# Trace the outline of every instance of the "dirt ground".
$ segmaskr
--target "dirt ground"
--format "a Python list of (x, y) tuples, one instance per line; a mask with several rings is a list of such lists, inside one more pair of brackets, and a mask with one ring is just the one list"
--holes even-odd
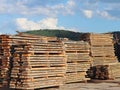
[[(115, 81), (111, 80), (113, 81), (90, 81), (86, 83), (80, 83), (82, 82), (76, 83), (72, 83), (63, 85), (59, 87), (53, 87), (49, 88), (39, 89), (40, 90), (120, 90), (120, 80)], [(14, 89), (0, 88), (0, 90), (12, 90)]]
[(120, 81), (115, 82), (117, 81), (112, 81), (110, 82), (95, 82), (81, 83), (76, 83), (66, 84), (64, 85), (59, 88), (54, 88), (42, 89), (45, 90), (120, 90)]

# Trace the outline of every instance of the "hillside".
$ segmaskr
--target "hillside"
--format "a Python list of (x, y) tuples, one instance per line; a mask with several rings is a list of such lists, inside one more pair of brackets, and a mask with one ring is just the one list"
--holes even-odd
[[(38, 30), (28, 31), (24, 32), (25, 33), (37, 35), (46, 36), (51, 36), (49, 37), (55, 36), (59, 38), (70, 38), (68, 39), (77, 41), (81, 38), (79, 37), (84, 33), (79, 32), (75, 32), (67, 30), (55, 30), (46, 29), (42, 30)], [(120, 31), (115, 31), (113, 32), (107, 32), (113, 34), (114, 38), (116, 38), (116, 35), (119, 40), (120, 38)]]
[(116, 38), (120, 39), (120, 31), (113, 31), (115, 32), (110, 32), (113, 34), (114, 38)]
[(39, 30), (27, 31), (23, 33), (25, 33), (38, 35), (45, 36), (51, 36), (49, 37), (54, 36), (55, 36), (59, 38), (70, 38), (68, 39), (78, 41), (80, 39), (80, 35), (83, 34), (79, 32), (75, 32), (66, 30), (52, 30), (46, 29), (44, 30)]

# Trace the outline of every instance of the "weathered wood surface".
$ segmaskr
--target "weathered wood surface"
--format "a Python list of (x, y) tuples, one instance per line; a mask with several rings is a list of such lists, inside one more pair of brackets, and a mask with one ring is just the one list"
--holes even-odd
[(114, 51), (115, 53), (113, 42), (113, 35), (111, 34), (97, 34), (89, 33), (87, 34), (83, 34), (81, 37), (82, 40), (89, 42), (90, 46), (90, 54), (93, 59), (93, 66), (98, 65), (102, 65), (112, 63), (118, 62), (117, 58), (116, 57)]
[(94, 67), (96, 65), (106, 65), (112, 63), (117, 63), (118, 62), (116, 57), (114, 56), (103, 57), (105, 56), (101, 57), (93, 57), (93, 63)]
[(80, 41), (74, 42), (76, 41), (68, 41), (64, 42), (65, 44), (65, 49), (67, 57), (67, 67), (66, 76), (65, 83), (77, 82), (81, 81), (85, 81), (86, 79), (85, 77), (87, 69), (89, 68), (91, 63), (91, 59), (89, 55), (89, 51), (91, 49), (89, 49), (90, 47), (88, 43), (86, 42)]
[(8, 85), (9, 75), (10, 62), (11, 52), (10, 54), (11, 49), (10, 44), (9, 44), (11, 40), (8, 35), (0, 35), (0, 86), (2, 86), (6, 87)]
[[(113, 44), (112, 39), (112, 35), (104, 34), (89, 34), (86, 38), (82, 39), (89, 42), (89, 43), (82, 41), (65, 41), (63, 42), (56, 38), (57, 37), (52, 37), (36, 36), (24, 34), (21, 34), (17, 35), (13, 35), (15, 36), (9, 35), (1, 35), (0, 38), (0, 71), (1, 85), (4, 86), (10, 85), (10, 88), (18, 89), (36, 89), (46, 87), (55, 86), (59, 86), (64, 83), (63, 82), (67, 83), (83, 81), (92, 77), (86, 78), (86, 76), (85, 78), (87, 69), (92, 65), (112, 65), (109, 63), (116, 63), (117, 61), (114, 52)], [(113, 66), (109, 66), (109, 68), (107, 68), (108, 71), (112, 70), (116, 71), (112, 71), (108, 73), (106, 72), (99, 74), (99, 69), (97, 68), (96, 78), (100, 75), (102, 79), (108, 78), (105, 76), (113, 77), (115, 77), (111, 75), (116, 75), (115, 79), (116, 78), (119, 78), (119, 73), (116, 73), (120, 70), (115, 70), (116, 69), (114, 68), (119, 68), (119, 64), (118, 67), (114, 65)], [(91, 69), (89, 73), (93, 72), (91, 71)], [(105, 70), (102, 71), (106, 71), (106, 69)]]
[[(13, 35), (15, 36), (9, 35), (4, 35), (0, 36), (0, 50), (1, 48), (0, 55), (0, 65), (1, 63), (0, 70), (0, 77), (2, 81), (1, 84), (3, 86), (10, 86), (10, 88), (17, 89), (25, 89), (23, 90), (32, 89), (36, 89), (46, 87), (55, 86), (59, 86), (64, 83), (63, 82), (65, 76), (66, 70), (66, 56), (64, 50), (64, 46), (62, 42), (55, 37), (42, 37), (30, 35), (22, 34), (18, 35)], [(9, 71), (10, 73), (7, 72)]]
[(120, 79), (120, 63), (112, 63), (114, 64), (110, 64), (108, 65), (109, 77), (115, 79)]
[[(16, 89), (20, 89), (39, 88), (54, 86), (58, 86), (62, 84), (63, 83), (62, 79), (63, 80), (66, 69), (66, 61), (65, 57), (66, 57), (64, 52), (63, 45), (61, 45), (61, 42), (57, 42), (56, 40), (56, 42), (52, 43), (54, 42), (43, 43), (45, 42), (31, 44), (31, 46), (28, 50), (28, 51), (24, 48), (14, 47), (14, 51), (15, 50), (14, 54), (16, 54), (13, 58), (13, 68), (11, 72), (12, 72), (11, 76), (12, 80), (16, 80), (17, 81), (17, 83), (17, 85), (14, 83), (16, 83), (16, 82), (12, 81), (10, 83), (10, 87), (13, 88), (14, 88), (13, 84), (15, 84), (15, 87)], [(20, 80), (24, 79), (26, 79), (29, 78), (33, 80), (32, 82), (28, 81), (26, 82)], [(28, 84), (33, 84), (33, 86), (29, 86), (27, 87)], [(29, 54), (30, 51), (31, 53), (32, 54), (27, 56), (27, 53)], [(29, 68), (24, 70), (23, 70), (20, 68)], [(22, 54), (26, 53), (26, 56), (23, 56)], [(41, 78), (44, 78), (44, 80), (41, 80)], [(20, 87), (23, 85), (25, 87)], [(18, 81), (18, 79), (21, 81)], [(41, 45), (42, 43), (42, 47)], [(17, 68), (19, 69), (16, 69)]]
[(85, 78), (86, 72), (78, 72), (76, 73), (66, 73), (66, 78), (65, 83), (69, 83), (76, 82), (85, 81), (89, 79), (90, 78)]

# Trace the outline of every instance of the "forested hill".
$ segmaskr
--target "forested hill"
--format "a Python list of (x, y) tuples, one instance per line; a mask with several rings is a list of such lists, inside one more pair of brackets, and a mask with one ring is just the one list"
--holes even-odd
[[(50, 36), (50, 37), (54, 36), (60, 38), (68, 38), (68, 39), (77, 41), (80, 40), (80, 36), (84, 33), (79, 32), (75, 32), (67, 30), (54, 30), (46, 29), (42, 29), (44, 30), (39, 30), (27, 31), (23, 33), (26, 33), (36, 35), (46, 36)], [(117, 36), (119, 40), (120, 38), (120, 31), (116, 31), (114, 32), (110, 32), (108, 33), (112, 33), (114, 37)]]
[(115, 32), (111, 32), (115, 38), (116, 38), (120, 39), (120, 31), (113, 31)]
[(75, 32), (66, 30), (53, 30), (46, 29), (42, 30), (38, 30), (28, 31), (24, 32), (25, 33), (37, 35), (46, 36), (51, 36), (49, 37), (54, 36), (60, 38), (69, 38), (71, 40), (75, 40), (76, 41), (80, 40), (80, 35), (83, 34), (79, 32)]

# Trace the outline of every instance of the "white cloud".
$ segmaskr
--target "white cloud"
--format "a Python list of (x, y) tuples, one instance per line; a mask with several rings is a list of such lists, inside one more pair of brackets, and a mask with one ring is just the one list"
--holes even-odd
[(64, 29), (64, 27), (60, 27), (56, 24), (58, 24), (58, 19), (56, 18), (46, 18), (41, 20), (37, 22), (31, 21), (26, 18), (17, 18), (16, 21), (17, 27), (18, 29), (27, 30), (33, 30), (46, 29)]
[[(0, 0), (0, 14), (12, 14), (31, 16), (29, 15), (34, 16), (34, 15), (37, 16), (39, 15), (42, 16), (42, 15), (48, 17), (57, 17), (59, 15), (72, 15), (76, 13), (77, 15), (77, 12), (82, 11), (84, 15), (88, 18), (92, 18), (93, 16), (93, 10), (94, 12), (94, 17), (95, 15), (95, 14), (99, 16), (100, 14), (96, 13), (97, 10), (99, 10), (103, 12), (102, 14), (106, 14), (104, 13), (106, 12), (113, 17), (120, 18), (120, 10), (118, 9), (120, 6), (120, 0), (64, 0), (66, 1), (62, 0), (43, 0), (45, 1), (39, 0)], [(108, 8), (112, 9), (112, 12), (107, 12)], [(100, 15), (103, 16), (104, 17), (105, 15)]]
[(97, 14), (101, 16), (102, 17), (110, 19), (117, 19), (117, 18), (112, 16), (106, 11), (101, 11), (97, 10)]
[(97, 11), (97, 13), (103, 17), (105, 17), (109, 18), (109, 14), (105, 11)]
[(67, 6), (74, 7), (75, 5), (75, 4), (74, 0), (68, 0), (67, 4), (69, 5)]
[(53, 28), (53, 29), (57, 28), (57, 24), (58, 20), (55, 18), (48, 18), (41, 20), (39, 23), (41, 24), (41, 28)]
[(72, 0), (68, 0), (66, 7), (67, 8), (65, 8), (67, 13), (73, 15), (74, 14), (74, 10), (73, 10), (75, 6), (75, 2)]
[[(30, 2), (28, 1), (30, 0), (26, 0), (20, 1), (21, 0), (12, 1), (12, 0), (7, 2), (7, 0), (3, 1), (4, 0), (0, 1), (0, 7), (1, 5), (0, 12), (0, 13), (9, 14), (14, 14), (29, 15), (46, 15), (47, 17), (50, 16), (54, 17), (58, 15), (56, 14), (65, 14), (63, 13), (68, 14), (73, 14), (74, 10), (71, 10), (74, 8), (75, 4), (76, 3), (72, 0), (68, 0), (68, 1), (63, 3), (62, 1), (62, 4), (60, 0), (58, 3), (54, 4), (50, 4), (50, 1), (48, 2), (46, 1), (42, 1), (42, 4), (41, 1), (34, 0)], [(51, 2), (55, 2), (56, 1), (51, 1)], [(43, 3), (44, 2), (44, 5), (42, 5)]]
[(83, 10), (83, 14), (88, 18), (92, 18), (93, 15), (93, 11), (89, 10)]

